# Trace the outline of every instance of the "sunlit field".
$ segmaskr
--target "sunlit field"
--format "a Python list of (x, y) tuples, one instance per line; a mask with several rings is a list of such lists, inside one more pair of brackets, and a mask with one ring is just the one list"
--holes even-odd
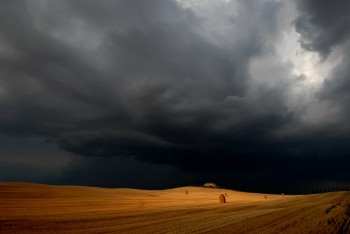
[[(0, 233), (194, 233), (321, 233), (350, 233), (350, 192), (337, 192), (309, 195), (277, 195), (250, 193), (221, 189), (197, 187), (184, 187), (165, 190), (141, 190), (121, 188), (111, 189), (89, 187), (67, 186), (54, 186), (23, 183), (0, 183)], [(219, 203), (220, 194), (225, 194), (226, 203)]]

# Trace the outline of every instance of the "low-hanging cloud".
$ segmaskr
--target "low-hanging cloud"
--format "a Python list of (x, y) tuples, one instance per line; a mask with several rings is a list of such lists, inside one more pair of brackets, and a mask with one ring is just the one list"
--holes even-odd
[[(3, 1), (0, 10), (3, 19), (0, 24), (0, 134), (16, 137), (41, 137), (56, 145), (62, 150), (81, 156), (96, 157), (130, 157), (155, 164), (167, 164), (188, 172), (204, 173), (217, 172), (267, 172), (280, 173), (286, 170), (285, 178), (299, 171), (300, 178), (321, 178), (326, 166), (348, 162), (348, 140), (343, 133), (330, 131), (334, 125), (308, 125), (301, 120), (304, 113), (289, 106), (290, 90), (300, 82), (300, 77), (293, 73), (293, 66), (285, 62), (271, 62), (268, 56), (276, 56), (275, 45), (282, 36), (283, 28), (293, 23), (282, 23), (281, 10), (292, 6), (278, 1), (220, 1), (214, 11), (205, 6), (188, 7), (185, 1), (152, 0), (147, 2), (125, 1), (61, 1), (57, 2), (41, 1)], [(347, 21), (340, 17), (329, 22), (319, 18), (327, 4), (315, 8), (314, 1), (296, 1), (299, 17), (295, 22), (296, 29), (303, 37), (301, 44), (305, 49), (328, 55), (333, 47), (346, 42), (348, 35), (343, 29)], [(257, 70), (252, 67), (253, 61), (268, 61)], [(346, 168), (340, 166), (330, 172), (346, 173)], [(324, 90), (334, 86), (325, 82)], [(331, 29), (326, 28), (330, 24), (340, 25)], [(348, 5), (346, 1), (339, 1), (339, 5)], [(325, 40), (315, 40), (316, 34)], [(315, 175), (308, 175), (310, 169)], [(329, 34), (335, 37), (322, 37)]]
[(350, 31), (350, 19), (349, 14), (350, 5), (349, 1), (343, 0), (332, 1), (302, 0), (297, 0), (297, 4), (300, 16), (295, 20), (296, 30), (303, 35), (301, 42), (301, 44), (304, 48), (322, 53), (324, 55), (328, 55), (333, 47), (343, 43), (348, 40)]

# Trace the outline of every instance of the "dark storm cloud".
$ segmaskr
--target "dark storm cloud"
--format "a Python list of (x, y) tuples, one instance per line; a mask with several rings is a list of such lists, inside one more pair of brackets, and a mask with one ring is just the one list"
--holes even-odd
[(2, 162), (0, 165), (0, 181), (8, 181), (15, 182), (22, 181), (47, 183), (54, 182), (53, 178), (48, 178), (47, 174), (50, 174), (47, 170), (39, 166), (35, 166), (27, 163), (14, 163)]
[[(335, 105), (339, 105), (342, 106), (342, 110), (348, 113), (347, 119), (350, 115), (347, 109), (348, 102), (350, 99), (349, 91), (350, 89), (350, 76), (349, 78), (350, 70), (350, 57), (348, 54), (344, 54), (342, 59), (333, 70), (330, 76), (324, 83), (323, 88), (319, 94), (320, 98), (324, 100), (329, 100), (333, 101)], [(342, 48), (346, 51), (350, 48), (350, 39), (347, 45)]]
[(129, 187), (147, 189), (157, 189), (172, 188), (181, 186), (185, 186), (198, 183), (200, 176), (194, 173), (184, 173), (169, 165), (156, 165), (145, 162), (141, 162), (130, 157), (110, 157), (106, 158), (92, 157), (77, 157), (66, 166), (62, 176), (51, 182), (58, 184), (75, 184), (91, 186), (116, 187)]
[[(251, 60), (274, 53), (273, 46), (281, 31), (278, 19), (283, 3), (267, 1), (237, 1), (238, 14), (221, 19), (227, 24), (224, 31), (208, 30), (208, 20), (198, 15), (191, 9), (183, 8), (174, 1), (155, 0), (151, 1), (3, 1), (0, 6), (0, 133), (15, 137), (41, 137), (63, 150), (83, 157), (67, 166), (55, 182), (89, 184), (106, 186), (113, 183), (113, 178), (122, 178), (115, 170), (128, 171), (118, 165), (124, 163), (126, 168), (141, 167), (158, 168), (159, 174), (165, 174), (159, 165), (169, 168), (178, 168), (189, 173), (203, 173), (190, 181), (197, 181), (201, 178), (221, 178), (211, 172), (265, 174), (270, 178), (282, 173), (281, 181), (276, 179), (275, 185), (292, 175), (300, 181), (304, 178), (319, 179), (324, 176), (323, 172), (330, 164), (335, 166), (326, 173), (327, 178), (336, 178), (336, 172), (347, 174), (346, 168), (337, 164), (345, 165), (349, 140), (341, 134), (331, 134), (328, 127), (322, 128), (300, 124), (298, 113), (289, 108), (287, 102), (287, 90), (294, 85), (290, 67), (278, 63), (275, 74), (260, 73), (261, 79), (271, 76), (277, 79), (287, 77), (286, 82), (277, 80), (275, 85), (252, 85), (255, 81), (251, 76)], [(312, 32), (323, 33), (323, 21), (318, 20), (318, 15), (308, 11), (309, 4), (298, 3), (302, 14), (296, 22), (297, 28), (309, 42), (303, 44), (305, 48), (327, 53), (334, 44), (344, 42), (346, 35), (317, 43)], [(242, 183), (243, 178), (230, 180), (234, 184)], [(147, 173), (141, 172), (128, 182)], [(331, 151), (336, 156), (330, 160), (328, 156)], [(28, 166), (28, 174), (34, 170)], [(234, 3), (228, 3), (227, 7), (232, 7)], [(221, 40), (222, 33), (226, 40)]]
[[(300, 11), (300, 15), (296, 22), (296, 28), (301, 34), (302, 38), (301, 43), (306, 49), (318, 52), (323, 56), (327, 56), (333, 51), (348, 51), (350, 47), (350, 14), (350, 2), (345, 0), (331, 1), (322, 1), (309, 0), (305, 1), (297, 1), (298, 8)], [(349, 98), (350, 80), (349, 76), (350, 72), (350, 58), (348, 53), (339, 52), (329, 60), (340, 60), (325, 81), (318, 95), (321, 100), (326, 100), (331, 101), (333, 105), (339, 107), (339, 113), (338, 117), (341, 122), (339, 131), (348, 131), (349, 128), (347, 122), (350, 115), (347, 109)]]
[[(184, 10), (171, 1), (153, 1), (146, 4), (127, 1), (97, 3), (89, 1), (65, 2), (56, 5), (46, 4), (32, 4), (20, 2), (4, 2), (3, 13), (7, 20), (2, 22), (3, 42), (12, 54), (4, 56), (2, 66), (2, 80), (4, 93), (3, 108), (11, 109), (2, 116), (2, 131), (9, 134), (34, 134), (45, 135), (59, 141), (62, 148), (72, 148), (64, 146), (69, 139), (80, 134), (84, 139), (96, 136), (96, 142), (101, 142), (99, 135), (108, 135), (110, 131), (118, 133), (119, 137), (106, 137), (111, 142), (123, 141), (112, 148), (134, 148), (125, 143), (131, 134), (136, 146), (143, 140), (139, 133), (143, 133), (166, 143), (190, 144), (200, 136), (212, 138), (210, 126), (229, 118), (233, 111), (237, 108), (237, 125), (243, 113), (253, 110), (254, 103), (244, 99), (247, 76), (247, 62), (251, 56), (259, 54), (262, 49), (258, 41), (253, 41), (260, 35), (248, 36), (233, 49), (228, 51), (211, 43), (197, 33), (201, 26), (199, 20), (188, 10)], [(74, 31), (68, 26), (59, 25), (61, 15), (49, 16), (43, 13), (54, 7), (60, 9), (66, 18), (63, 22), (72, 24), (77, 21), (83, 21), (88, 26), (86, 33), (102, 34), (100, 43), (97, 47), (95, 53), (90, 53), (74, 44), (70, 44), (70, 35), (66, 35), (63, 26), (67, 32)], [(12, 17), (18, 8), (22, 9), (20, 18)], [(105, 64), (90, 64), (101, 59), (106, 60)], [(99, 25), (105, 26), (102, 30)]]
[(350, 2), (346, 0), (327, 1), (307, 0), (298, 0), (297, 3), (300, 15), (295, 21), (296, 29), (303, 37), (301, 41), (302, 46), (310, 50), (317, 51), (325, 55), (329, 54), (333, 47), (348, 40), (350, 31), (350, 18), (349, 14), (350, 8)]

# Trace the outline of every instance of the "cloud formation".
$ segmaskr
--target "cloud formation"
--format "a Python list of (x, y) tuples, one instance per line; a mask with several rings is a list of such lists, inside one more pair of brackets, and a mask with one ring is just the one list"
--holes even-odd
[(320, 52), (325, 55), (329, 54), (333, 47), (343, 43), (349, 39), (350, 27), (350, 19), (349, 15), (350, 5), (349, 1), (343, 0), (332, 1), (298, 0), (297, 4), (300, 11), (300, 15), (296, 20), (296, 30), (303, 35), (301, 42), (302, 46), (307, 49)]
[[(15, 139), (36, 137), (56, 146), (58, 151), (69, 153), (72, 163), (62, 168), (61, 176), (57, 175), (52, 180), (58, 183), (81, 183), (99, 185), (113, 185), (113, 170), (107, 162), (123, 163), (132, 170), (136, 162), (150, 168), (161, 166), (179, 169), (192, 181), (214, 178), (223, 183), (223, 176), (243, 176), (239, 180), (231, 178), (231, 184), (248, 190), (260, 184), (247, 175), (264, 176), (268, 179), (281, 175), (281, 181), (277, 180), (264, 190), (280, 186), (282, 180), (297, 184), (303, 181), (332, 181), (342, 183), (349, 182), (349, 174), (345, 166), (349, 161), (348, 114), (345, 108), (347, 97), (349, 57), (337, 48), (349, 48), (348, 2), (344, 1), (318, 4), (314, 1), (295, 1), (295, 3), (269, 0), (257, 1), (171, 1), (155, 0), (143, 2), (126, 1), (32, 1), (5, 1), (1, 3), (0, 12), (4, 20), (0, 20), (0, 134)], [(297, 48), (305, 54), (317, 52), (325, 59), (318, 62), (336, 64), (320, 87), (308, 90), (310, 82), (316, 76), (312, 73), (296, 74), (297, 65), (282, 48)], [(108, 170), (99, 180), (92, 174), (81, 180), (68, 175), (98, 170)], [(331, 115), (327, 108), (336, 100), (340, 100)], [(322, 119), (309, 118), (315, 113), (327, 113)], [(300, 33), (300, 43), (289, 39)], [(341, 56), (341, 62), (334, 61), (335, 53)], [(249, 181), (252, 187), (241, 185)], [(159, 174), (166, 173), (159, 168)]]

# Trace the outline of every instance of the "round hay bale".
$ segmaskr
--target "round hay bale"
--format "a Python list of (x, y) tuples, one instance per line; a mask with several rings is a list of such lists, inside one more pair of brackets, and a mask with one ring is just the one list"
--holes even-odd
[(220, 194), (219, 199), (220, 203), (226, 203), (226, 198), (224, 194)]
[(204, 187), (209, 188), (218, 188), (218, 186), (214, 183), (206, 183), (202, 186)]

